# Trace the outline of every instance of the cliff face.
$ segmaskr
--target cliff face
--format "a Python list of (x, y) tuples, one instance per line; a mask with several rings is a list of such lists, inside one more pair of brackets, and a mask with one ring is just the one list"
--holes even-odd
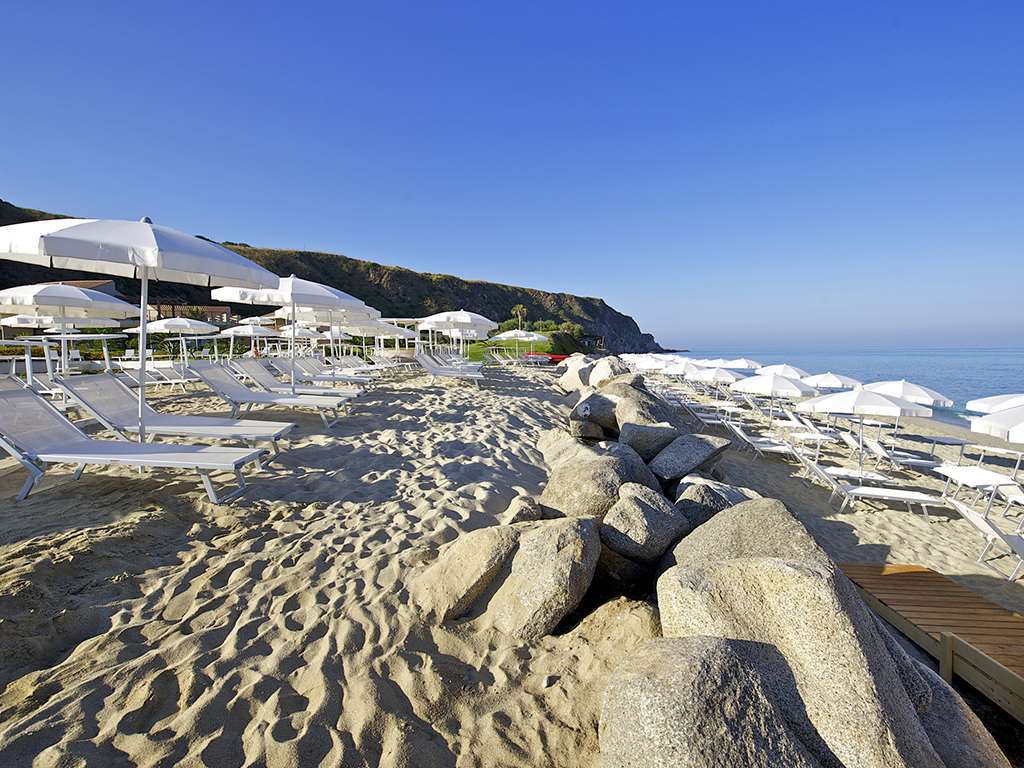
[[(571, 321), (580, 324), (588, 335), (603, 337), (607, 349), (612, 352), (656, 351), (660, 349), (651, 335), (642, 333), (635, 321), (606, 304), (602, 299), (478, 281), (471, 281), (448, 275), (423, 273), (327, 253), (256, 248), (243, 244), (225, 242), (226, 246), (280, 275), (295, 275), (338, 287), (379, 309), (385, 317), (419, 317), (450, 309), (467, 309), (499, 321), (510, 318), (513, 305), (522, 304), (527, 308), (527, 320)], [(61, 279), (93, 279), (97, 274), (50, 270), (0, 260), (0, 289), (17, 285)], [(152, 287), (153, 301), (182, 302), (205, 304), (211, 301), (207, 290), (175, 284), (159, 284)], [(0, 225), (59, 216), (0, 202)], [(138, 281), (118, 278), (116, 282), (119, 290), (127, 296), (138, 297)]]

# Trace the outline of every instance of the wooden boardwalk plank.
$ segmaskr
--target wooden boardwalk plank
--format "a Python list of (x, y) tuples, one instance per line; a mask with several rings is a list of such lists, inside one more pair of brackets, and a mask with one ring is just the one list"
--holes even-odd
[(1016, 718), (1024, 723), (1024, 615), (1009, 611), (945, 576), (922, 566), (898, 564), (842, 564), (841, 568), (874, 608), (933, 656), (939, 659), (942, 644), (952, 642), (955, 655), (951, 673), (962, 677)]

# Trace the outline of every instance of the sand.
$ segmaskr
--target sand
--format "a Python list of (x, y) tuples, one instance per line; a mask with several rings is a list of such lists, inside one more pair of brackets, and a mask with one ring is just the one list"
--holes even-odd
[[(654, 612), (644, 603), (620, 597), (588, 602), (551, 637), (527, 646), (472, 620), (441, 627), (422, 620), (408, 598), (408, 586), (439, 546), (469, 530), (494, 524), (516, 493), (537, 493), (547, 478), (535, 442), (539, 432), (563, 421), (568, 410), (546, 372), (500, 370), (480, 390), (462, 383), (432, 383), (422, 374), (388, 382), (363, 396), (343, 423), (326, 435), (315, 415), (263, 409), (256, 418), (298, 421), (301, 430), (285, 457), (253, 479), (247, 495), (221, 508), (208, 503), (194, 475), (158, 472), (140, 476), (129, 470), (90, 471), (76, 483), (67, 471), (55, 472), (27, 502), (13, 502), (24, 473), (10, 460), (0, 466), (0, 765), (281, 766), (597, 766), (597, 724), (601, 691), (611, 670), (653, 631)], [(1024, 611), (1024, 589), (974, 561), (982, 542), (953, 513), (926, 518), (897, 509), (837, 511), (827, 505), (827, 493), (794, 477), (795, 466), (730, 449), (721, 462), (728, 480), (786, 500), (830, 554), (841, 562), (903, 562), (923, 564), (947, 574), (1010, 608)], [(157, 399), (162, 410), (223, 415), (214, 397), (192, 392)]]
[[(499, 372), (480, 390), (462, 383), (432, 385), (424, 375), (391, 382), (365, 395), (342, 425), (325, 435), (315, 415), (263, 410), (256, 417), (300, 421), (301, 433), (284, 459), (259, 476), (245, 497), (219, 508), (208, 503), (190, 474), (154, 472), (140, 480), (131, 470), (90, 471), (77, 483), (59, 472), (25, 502), (12, 501), (23, 473), (7, 460), (0, 468), (0, 766), (27, 765), (418, 765), (595, 765), (597, 758), (597, 718), (604, 679), (633, 644), (651, 636), (652, 612), (639, 603), (616, 599), (567, 626), (563, 634), (528, 647), (485, 627), (425, 624), (408, 601), (408, 584), (431, 551), (463, 532), (493, 524), (517, 492), (538, 492), (546, 476), (534, 444), (540, 431), (565, 418), (565, 409), (541, 372)], [(193, 413), (224, 413), (214, 397), (191, 395), (159, 398), (158, 408)]]

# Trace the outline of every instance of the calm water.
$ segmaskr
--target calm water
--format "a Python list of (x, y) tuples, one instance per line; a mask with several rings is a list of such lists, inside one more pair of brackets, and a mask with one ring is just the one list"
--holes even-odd
[(1024, 392), (1024, 349), (952, 349), (922, 349), (839, 351), (817, 352), (797, 349), (764, 351), (711, 349), (693, 350), (684, 354), (693, 357), (748, 357), (765, 364), (788, 363), (814, 374), (829, 371), (845, 374), (867, 383), (881, 380), (904, 379), (932, 388), (954, 400), (959, 411), (967, 400), (998, 394)]

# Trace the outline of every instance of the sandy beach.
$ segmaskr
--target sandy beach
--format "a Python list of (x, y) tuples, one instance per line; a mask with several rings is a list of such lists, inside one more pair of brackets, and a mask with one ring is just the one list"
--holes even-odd
[[(168, 472), (94, 471), (74, 483), (68, 472), (54, 473), (28, 501), (13, 501), (23, 474), (11, 460), (0, 465), (0, 764), (5, 766), (114, 765), (590, 766), (599, 764), (597, 725), (604, 683), (633, 647), (659, 633), (653, 605), (625, 596), (590, 598), (550, 636), (526, 645), (472, 617), (442, 626), (423, 619), (410, 598), (410, 586), (442, 545), (466, 532), (494, 524), (517, 493), (539, 493), (547, 478), (536, 437), (565, 419), (569, 407), (547, 371), (492, 371), (481, 388), (414, 375), (385, 382), (360, 398), (340, 426), (326, 434), (315, 415), (263, 409), (254, 418), (297, 420), (301, 430), (281, 460), (253, 478), (250, 492), (228, 506), (210, 505), (193, 476)], [(953, 513), (926, 518), (899, 508), (839, 512), (827, 505), (827, 493), (794, 477), (796, 466), (730, 449), (719, 463), (728, 481), (783, 500), (838, 562), (913, 562), (941, 571), (1012, 610), (1024, 610), (1024, 590), (975, 562), (981, 542)], [(197, 391), (154, 399), (162, 411), (223, 414), (219, 400)], [(945, 426), (915, 421), (907, 429), (919, 434)]]

